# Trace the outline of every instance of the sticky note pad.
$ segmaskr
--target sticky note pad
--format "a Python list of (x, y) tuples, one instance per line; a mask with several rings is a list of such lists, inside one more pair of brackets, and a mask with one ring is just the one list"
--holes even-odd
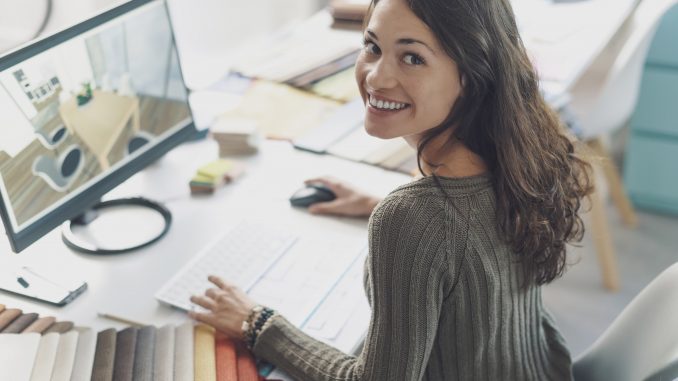
[(192, 184), (203, 185), (207, 185), (212, 186), (217, 185), (221, 182), (221, 178), (216, 178), (204, 175), (198, 173), (191, 179), (190, 183)]
[(222, 159), (218, 159), (203, 166), (198, 169), (198, 175), (206, 176), (215, 179), (221, 180), (225, 175), (232, 167), (232, 163), (228, 160)]

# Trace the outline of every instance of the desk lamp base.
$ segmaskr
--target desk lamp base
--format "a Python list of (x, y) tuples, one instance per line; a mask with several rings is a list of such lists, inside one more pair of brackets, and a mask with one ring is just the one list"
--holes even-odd
[[(118, 199), (100, 202), (84, 213), (74, 219), (65, 222), (62, 226), (62, 240), (68, 247), (76, 251), (88, 254), (101, 255), (107, 255), (120, 254), (129, 252), (146, 247), (156, 242), (166, 234), (170, 227), (172, 218), (169, 210), (164, 206), (159, 203), (140, 197), (130, 198)], [(102, 247), (96, 243), (90, 242), (76, 235), (73, 230), (73, 226), (86, 226), (99, 217), (99, 212), (104, 209), (119, 207), (128, 207), (130, 206), (139, 207), (151, 209), (161, 215), (164, 221), (164, 227), (159, 233), (147, 241), (128, 247), (118, 248)]]

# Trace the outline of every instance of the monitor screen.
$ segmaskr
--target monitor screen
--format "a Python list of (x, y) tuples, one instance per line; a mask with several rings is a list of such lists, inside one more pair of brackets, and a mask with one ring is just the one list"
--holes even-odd
[(145, 0), (126, 3), (60, 33), (22, 48), (0, 58), (0, 207), (6, 231), (15, 252), (20, 251), (64, 221), (76, 216), (99, 201), (104, 194), (176, 145), (194, 136), (196, 132), (193, 124), (165, 1)]

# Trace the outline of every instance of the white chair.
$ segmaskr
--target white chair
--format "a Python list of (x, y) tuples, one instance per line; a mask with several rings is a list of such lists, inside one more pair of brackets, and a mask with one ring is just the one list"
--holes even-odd
[(678, 262), (663, 272), (638, 294), (612, 323), (609, 327), (591, 347), (575, 360), (573, 367), (574, 381), (639, 381), (643, 380), (668, 381), (678, 379)]
[[(636, 215), (621, 182), (619, 173), (601, 139), (606, 134), (624, 126), (629, 121), (637, 102), (644, 64), (651, 41), (662, 17), (678, 0), (641, 0), (637, 8), (615, 37), (582, 77), (571, 88), (572, 101), (570, 105), (571, 111), (578, 118), (581, 130), (581, 137), (601, 160), (602, 167), (613, 201), (619, 210), (624, 224), (634, 227), (637, 223)], [(591, 198), (592, 218), (594, 240), (603, 271), (603, 280), (606, 287), (611, 290), (618, 290), (619, 284), (615, 257), (603, 204), (600, 194), (598, 190)]]
[(58, 192), (66, 192), (79, 176), (84, 168), (84, 159), (82, 150), (76, 145), (72, 145), (56, 158), (46, 155), (39, 155), (34, 161), (32, 167), (32, 173), (36, 176), (40, 177), (53, 189)]

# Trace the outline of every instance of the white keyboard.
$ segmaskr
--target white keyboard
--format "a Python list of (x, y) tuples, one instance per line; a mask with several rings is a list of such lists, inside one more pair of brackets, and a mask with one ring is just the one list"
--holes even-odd
[(207, 276), (213, 274), (235, 284), (247, 292), (280, 258), (297, 241), (297, 236), (288, 232), (260, 224), (249, 222), (243, 222), (221, 236), (196, 255), (194, 259), (188, 263), (156, 293), (155, 297), (160, 301), (187, 311), (193, 309), (193, 304), (189, 301), (190, 296), (203, 294), (206, 289), (215, 286), (207, 280)]

